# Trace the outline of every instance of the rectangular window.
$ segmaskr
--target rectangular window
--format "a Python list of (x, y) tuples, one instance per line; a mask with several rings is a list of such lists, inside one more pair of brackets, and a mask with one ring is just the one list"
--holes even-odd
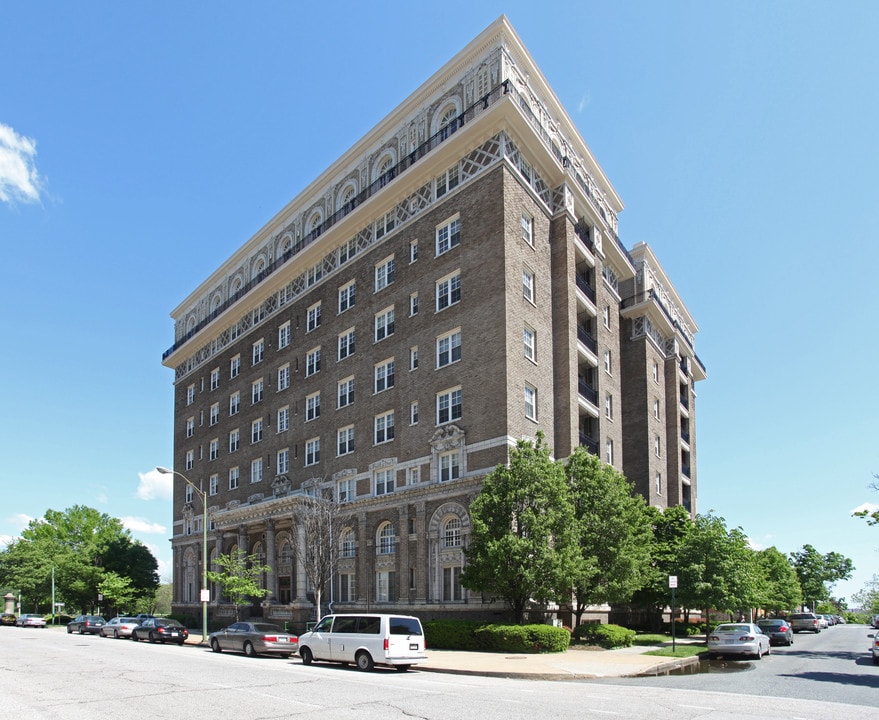
[(186, 419), (185, 427), (186, 429), (186, 437), (188, 438), (194, 436), (195, 421), (195, 417), (190, 417)]
[(357, 251), (357, 244), (355, 239), (353, 239), (338, 249), (339, 257), (339, 264), (340, 266), (354, 257)]
[(188, 386), (187, 385), (186, 402), (186, 406), (193, 404), (195, 396), (195, 386), (196, 385), (192, 384)]
[(288, 388), (290, 384), (290, 365), (286, 364), (278, 369), (277, 380), (277, 391), (279, 392)]
[(219, 368), (216, 368), (211, 371), (210, 376), (210, 389), (213, 390), (217, 389), (219, 387), (220, 373)]
[(229, 414), (230, 416), (234, 415), (238, 413), (240, 408), (240, 392), (236, 391), (230, 395), (229, 402)]
[(409, 365), (410, 371), (418, 368), (419, 359), (418, 356), (418, 346), (414, 346), (410, 348), (410, 361)]
[(420, 467), (415, 467), (407, 469), (407, 485), (412, 486), (418, 484), (420, 481)]
[(454, 451), (441, 454), (438, 459), (439, 461), (439, 480), (442, 482), (454, 480), (460, 478), (459, 455), (459, 451)]
[(394, 282), (395, 276), (395, 267), (394, 256), (390, 256), (379, 263), (375, 266), (375, 291), (377, 292)]
[(380, 572), (376, 572), (376, 602), (397, 602), (396, 581), (396, 572), (392, 571), (384, 571)]
[(395, 318), (393, 306), (380, 312), (375, 315), (375, 342), (378, 342), (394, 333)]
[(418, 239), (412, 239), (409, 244), (409, 258), (410, 264), (416, 262), (418, 257)]
[(210, 441), (209, 448), (209, 460), (215, 460), (218, 458), (219, 448), (219, 442), (218, 438), (215, 438)]
[(530, 245), (533, 245), (533, 218), (523, 211), (521, 219), (522, 239)]
[(657, 457), (661, 457), (661, 440), (658, 434), (654, 436), (654, 452)]
[(536, 422), (537, 418), (537, 389), (534, 387), (529, 385), (525, 385), (524, 392), (525, 413), (525, 417)]
[(375, 495), (382, 495), (394, 492), (395, 487), (396, 469), (384, 469), (375, 472)]
[(320, 462), (320, 438), (314, 438), (307, 441), (305, 445), (305, 465), (308, 466), (316, 464)]
[(457, 217), (436, 228), (436, 255), (439, 256), (460, 244), (460, 218)]
[(460, 270), (456, 270), (452, 275), (442, 279), (436, 283), (436, 311), (438, 312), (461, 301), (461, 277)]
[(418, 401), (414, 401), (410, 403), (410, 424), (414, 425), (418, 423), (419, 415), (419, 408)]
[(461, 334), (460, 330), (455, 330), (437, 339), (437, 367), (439, 368), (461, 360)]
[(658, 399), (654, 399), (653, 404), (653, 412), (654, 418), (659, 419), (660, 415), (660, 404)]
[(265, 344), (263, 338), (253, 343), (252, 350), (252, 364), (255, 365), (259, 363), (263, 360)]
[(613, 398), (611, 394), (607, 393), (605, 397), (605, 415), (607, 419), (613, 419)]
[(352, 573), (339, 573), (339, 603), (350, 603), (356, 601), (355, 584), (355, 575)]
[(418, 293), (416, 292), (410, 295), (410, 302), (409, 300), (410, 308), (410, 316), (417, 315), (419, 307), (418, 297)]
[(526, 359), (536, 363), (536, 332), (531, 328), (526, 325), (524, 329), (523, 337), (524, 341), (524, 355)]
[(658, 383), (659, 379), (659, 367), (657, 363), (653, 361), (652, 368), (652, 375), (654, 383)]
[(262, 401), (263, 398), (264, 382), (262, 378), (252, 383), (252, 404), (256, 404)]
[(454, 602), (463, 600), (463, 591), (460, 581), (461, 571), (461, 567), (443, 567), (443, 602)]
[(437, 424), (439, 425), (458, 420), (462, 418), (462, 392), (460, 387), (441, 392), (437, 396)]
[(289, 469), (289, 449), (284, 449), (277, 452), (276, 465), (277, 474), (286, 474)]
[(606, 441), (606, 446), (605, 451), (606, 455), (605, 460), (607, 464), (613, 464), (613, 440), (608, 438)]
[(440, 198), (448, 192), (455, 188), (459, 183), (459, 173), (457, 164), (440, 175), (436, 177), (436, 198)]
[(257, 419), (252, 422), (251, 431), (251, 443), (254, 444), (262, 441), (263, 435), (263, 419)]
[[(337, 482), (337, 500), (339, 503), (350, 502), (354, 500), (356, 496), (356, 481), (352, 478), (345, 478)], [(355, 548), (353, 531), (343, 536), (341, 547), (341, 557), (353, 557)]]
[(337, 407), (340, 408), (347, 406), (353, 403), (354, 399), (354, 377), (349, 377), (339, 382), (337, 388), (338, 388), (337, 399), (338, 397)]
[(337, 430), (337, 455), (342, 456), (348, 454), (353, 453), (355, 449), (354, 440), (354, 425)]
[(523, 269), (523, 297), (531, 303), (535, 303), (535, 284), (534, 273), (526, 268), (527, 269)]
[(241, 360), (240, 355), (235, 355), (230, 361), (230, 378), (234, 378), (238, 376), (240, 372), (240, 368)]
[(321, 303), (319, 302), (309, 307), (307, 311), (306, 326), (306, 332), (310, 332), (318, 328), (321, 323)]
[(655, 476), (655, 491), (657, 495), (662, 495), (662, 478), (661, 473), (657, 472)]
[(194, 450), (187, 450), (185, 457), (185, 469), (190, 470), (194, 467)]
[(391, 388), (394, 386), (394, 359), (392, 358), (374, 366), (374, 392), (378, 393)]
[(355, 305), (355, 282), (352, 281), (340, 288), (338, 292), (338, 310), (339, 314), (351, 308)]
[(229, 490), (236, 490), (239, 486), (239, 480), (240, 472), (238, 467), (234, 467), (229, 469)]
[(282, 349), (288, 346), (291, 340), (291, 322), (287, 322), (278, 327), (278, 350)]
[(607, 374), (611, 374), (612, 363), (611, 362), (611, 352), (608, 348), (604, 352), (604, 369)]
[(379, 444), (388, 442), (394, 439), (395, 432), (394, 417), (394, 411), (390, 411), (374, 417), (375, 439), (375, 444)]
[(250, 483), (256, 483), (261, 482), (263, 478), (263, 459), (258, 459), (251, 462), (251, 474)]
[(375, 233), (376, 239), (379, 239), (388, 233), (392, 231), (395, 226), (395, 212), (392, 210), (376, 222), (376, 228)]
[[(605, 305), (602, 310), (603, 324), (605, 328), (610, 329), (610, 305)], [(658, 367), (654, 362), (654, 368)]]
[(308, 422), (316, 419), (320, 417), (320, 393), (319, 392), (306, 396), (306, 404), (305, 421)]
[(289, 429), (289, 414), (290, 416), (289, 406), (286, 406), (278, 410), (277, 415), (277, 422), (276, 424), (278, 433), (283, 432)]
[(321, 367), (321, 348), (319, 346), (307, 353), (306, 360), (306, 377), (310, 377), (320, 371)]
[(338, 336), (338, 360), (341, 360), (353, 354), (355, 349), (355, 333), (353, 328), (346, 331)]
[(209, 425), (211, 426), (216, 425), (219, 421), (219, 403), (215, 403), (210, 406), (209, 417)]
[(239, 449), (240, 443), (240, 429), (236, 429), (229, 432), (229, 453), (235, 452)]
[(184, 499), (185, 503), (192, 503), (194, 495), (194, 491), (191, 486), (187, 485), (185, 488), (185, 494)]

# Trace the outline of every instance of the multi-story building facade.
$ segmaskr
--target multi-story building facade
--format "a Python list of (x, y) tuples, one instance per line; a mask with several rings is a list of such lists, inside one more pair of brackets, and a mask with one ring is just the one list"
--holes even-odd
[[(696, 507), (695, 382), (706, 376), (694, 350), (695, 324), (649, 246), (626, 249), (617, 236), (621, 200), (508, 21), (502, 17), (483, 32), (248, 240), (174, 310), (175, 340), (162, 362), (175, 371), (174, 468), (206, 493), (209, 515), (208, 556), (240, 549), (264, 559), (267, 599), (252, 611), (271, 619), (301, 622), (316, 614), (300, 552), (304, 531), (294, 518), (304, 495), (330, 492), (339, 504), (338, 565), (330, 596), (336, 610), (381, 606), (437, 616), (497, 609), (459, 584), (470, 527), (468, 508), (486, 474), (508, 460), (510, 447), (542, 430), (558, 458), (582, 444), (625, 473), (652, 505)], [(173, 548), (175, 610), (198, 612), (203, 514), (190, 486), (175, 480)], [(214, 587), (210, 612), (221, 616), (229, 610)]]

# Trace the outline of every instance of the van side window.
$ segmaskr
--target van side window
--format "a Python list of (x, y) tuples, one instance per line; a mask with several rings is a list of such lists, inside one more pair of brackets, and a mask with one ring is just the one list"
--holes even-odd
[(357, 617), (337, 617), (335, 623), (333, 630), (334, 633), (354, 633)]
[(314, 629), (314, 632), (328, 632), (332, 625), (333, 620), (333, 616), (329, 616), (321, 620)]
[(358, 632), (364, 634), (380, 634), (381, 628), (381, 618), (376, 616), (360, 616), (359, 621)]
[(422, 635), (422, 628), (420, 623), (417, 618), (393, 617), (389, 619), (390, 627), (390, 635)]

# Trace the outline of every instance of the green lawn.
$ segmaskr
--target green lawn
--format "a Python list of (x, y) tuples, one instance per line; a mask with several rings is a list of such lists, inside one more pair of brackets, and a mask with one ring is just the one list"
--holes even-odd
[(665, 647), (655, 650), (651, 650), (644, 653), (645, 655), (682, 658), (695, 656), (707, 651), (705, 644), (676, 644), (675, 650), (670, 646)]

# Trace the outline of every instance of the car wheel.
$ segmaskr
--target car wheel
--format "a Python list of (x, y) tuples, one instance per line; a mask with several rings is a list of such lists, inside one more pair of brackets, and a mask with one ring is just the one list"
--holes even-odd
[(136, 642), (138, 641), (138, 637), (136, 633), (134, 632), (132, 632), (131, 636), (130, 636), (132, 640)]
[(148, 640), (150, 643), (154, 643), (157, 641), (154, 635), (151, 630), (148, 635)]
[(771, 646), (767, 646), (766, 656), (771, 655)]
[(758, 648), (757, 652), (754, 656), (754, 660), (762, 660), (763, 655), (759, 647)]
[(67, 632), (68, 634), (72, 634), (73, 631), (71, 627), (69, 625), (67, 628)]
[(299, 650), (299, 652), (303, 665), (311, 665), (313, 661), (313, 657), (311, 652), (308, 647), (304, 647)]
[(183, 646), (184, 642), (184, 640), (182, 639), (178, 641), (177, 640), (177, 644), (180, 646)]
[(211, 648), (213, 652), (218, 653), (222, 652), (222, 649), (216, 637), (211, 640)]
[(249, 657), (256, 657), (257, 653), (254, 648), (251, 642), (247, 641), (249, 642), (245, 642), (243, 649), (245, 655)]
[(79, 634), (84, 636), (85, 632), (84, 626), (80, 626), (79, 629)]
[(410, 666), (411, 665), (405, 664), (401, 665), (396, 665), (395, 668), (398, 672), (405, 672), (409, 670)]
[(118, 631), (115, 628), (113, 631), (113, 639), (119, 639)]
[(362, 671), (372, 671), (374, 668), (374, 662), (370, 654), (366, 651), (361, 651), (356, 654), (355, 659), (357, 668)]
[(875, 655), (874, 654), (872, 659), (874, 665), (879, 665), (879, 656)]
[(291, 655), (290, 653), (284, 653), (280, 656), (284, 659), (289, 659)]

